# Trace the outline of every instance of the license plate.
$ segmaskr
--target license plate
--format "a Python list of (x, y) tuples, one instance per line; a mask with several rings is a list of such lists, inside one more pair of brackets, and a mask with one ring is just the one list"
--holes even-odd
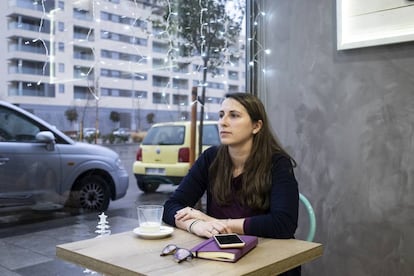
[(165, 175), (165, 168), (146, 168), (145, 172), (147, 173), (145, 174), (158, 175)]

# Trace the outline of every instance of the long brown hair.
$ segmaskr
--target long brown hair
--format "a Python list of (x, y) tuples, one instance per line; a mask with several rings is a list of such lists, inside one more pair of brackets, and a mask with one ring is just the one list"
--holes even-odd
[[(265, 210), (269, 208), (269, 192), (271, 188), (271, 179), (272, 157), (276, 152), (284, 155), (291, 160), (293, 166), (296, 166), (296, 162), (282, 147), (275, 134), (273, 133), (269, 123), (265, 109), (262, 103), (256, 96), (246, 93), (231, 93), (225, 95), (225, 98), (230, 98), (235, 100), (241, 104), (247, 111), (253, 123), (262, 120), (262, 126), (259, 132), (254, 135), (252, 148), (250, 154), (244, 166), (244, 171), (242, 175), (242, 184), (241, 188), (236, 195), (242, 204), (247, 206), (255, 210)], [(229, 204), (228, 199), (233, 197), (234, 190), (232, 190), (231, 183), (233, 176), (233, 165), (229, 154), (227, 145), (220, 145), (216, 156), (209, 169), (210, 181), (211, 185), (210, 190), (217, 203), (224, 206)]]

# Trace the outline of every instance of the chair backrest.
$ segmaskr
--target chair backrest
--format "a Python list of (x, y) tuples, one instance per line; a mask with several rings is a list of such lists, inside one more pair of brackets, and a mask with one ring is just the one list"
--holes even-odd
[(307, 211), (309, 219), (309, 229), (308, 234), (306, 240), (309, 241), (313, 241), (315, 235), (316, 227), (316, 219), (314, 211), (312, 206), (308, 199), (303, 195), (304, 194), (299, 193), (299, 198), (300, 200), (304, 205)]

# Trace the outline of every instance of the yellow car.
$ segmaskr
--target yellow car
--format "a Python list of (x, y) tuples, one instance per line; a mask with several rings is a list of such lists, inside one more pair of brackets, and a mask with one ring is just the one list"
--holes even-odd
[[(139, 189), (145, 192), (155, 192), (158, 188), (160, 184), (169, 184), (178, 185), (181, 180), (187, 173), (190, 167), (189, 163), (190, 151), (191, 122), (187, 121), (179, 121), (177, 122), (159, 123), (152, 126), (140, 145), (136, 156), (136, 160), (133, 165), (133, 172), (136, 178)], [(203, 151), (210, 146), (220, 144), (217, 121), (203, 121)], [(198, 135), (196, 135), (196, 159), (198, 155)]]

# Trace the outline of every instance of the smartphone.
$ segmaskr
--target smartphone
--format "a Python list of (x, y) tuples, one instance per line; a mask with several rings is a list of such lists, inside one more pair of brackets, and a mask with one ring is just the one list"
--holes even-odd
[(220, 248), (240, 248), (244, 246), (245, 246), (245, 242), (236, 234), (219, 234), (213, 236), (215, 240)]

